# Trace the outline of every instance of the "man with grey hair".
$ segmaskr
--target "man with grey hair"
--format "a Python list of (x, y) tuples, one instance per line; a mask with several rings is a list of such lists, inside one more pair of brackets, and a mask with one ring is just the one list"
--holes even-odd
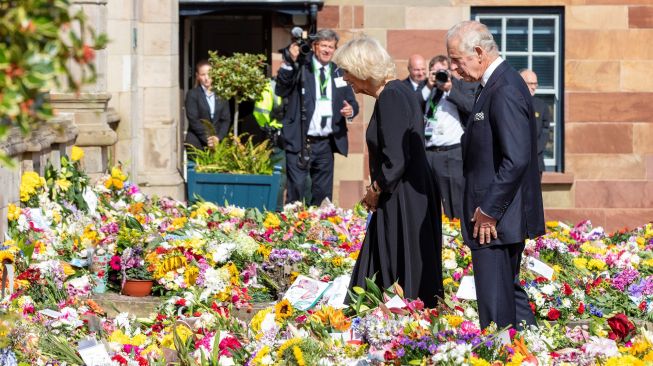
[(426, 62), (423, 56), (418, 54), (414, 54), (409, 57), (407, 68), (410, 75), (402, 81), (414, 91), (416, 100), (419, 102), (423, 112), (425, 108), (425, 103), (430, 93), (430, 89), (426, 88), (426, 76), (427, 78)]
[[(278, 72), (275, 93), (288, 99), (286, 114), (282, 120), (282, 138), (285, 143), (286, 156), (287, 196), (286, 202), (308, 201), (305, 195), (305, 181), (310, 172), (311, 182), (310, 205), (320, 205), (325, 198), (332, 199), (334, 168), (334, 151), (346, 156), (348, 152), (348, 144), (346, 120), (354, 117), (358, 112), (359, 108), (352, 89), (343, 79), (342, 71), (331, 60), (336, 49), (339, 38), (335, 31), (328, 29), (322, 29), (316, 33), (312, 46), (312, 52), (301, 58), (299, 45), (294, 42), (288, 46), (288, 53), (291, 59), (284, 62)], [(302, 119), (302, 108), (306, 114)]]
[(540, 176), (545, 169), (544, 156), (544, 152), (549, 135), (549, 131), (551, 119), (551, 114), (549, 111), (549, 105), (541, 99), (535, 96), (538, 85), (538, 81), (537, 74), (533, 71), (529, 69), (522, 69), (518, 71), (526, 83), (533, 98), (532, 99), (536, 122), (538, 154), (538, 164)]
[(529, 325), (536, 323), (528, 301), (528, 296), (520, 285), (519, 270), (525, 239), (544, 234), (544, 218), (537, 158), (537, 147), (534, 115), (530, 92), (519, 73), (500, 57), (494, 39), (486, 26), (476, 21), (465, 21), (454, 26), (447, 32), (447, 50), (452, 63), (451, 68), (467, 81), (480, 81), (475, 103), (465, 132), (462, 138), (464, 187), (462, 230), (465, 243), (471, 248), (480, 324), (484, 328), (494, 321), (499, 327), (511, 325), (520, 329), (524, 322)]

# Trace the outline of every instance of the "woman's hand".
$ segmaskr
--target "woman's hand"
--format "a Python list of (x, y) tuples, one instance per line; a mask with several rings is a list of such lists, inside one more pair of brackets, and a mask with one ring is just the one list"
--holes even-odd
[(365, 209), (371, 212), (375, 212), (377, 208), (379, 196), (381, 191), (375, 181), (368, 187), (365, 195), (361, 201), (361, 203)]
[(207, 140), (207, 144), (209, 148), (215, 148), (219, 143), (219, 138), (216, 136), (209, 136)]

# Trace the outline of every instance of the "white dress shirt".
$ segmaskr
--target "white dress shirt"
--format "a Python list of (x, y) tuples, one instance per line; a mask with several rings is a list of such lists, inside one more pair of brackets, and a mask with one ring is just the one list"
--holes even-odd
[[(461, 137), (464, 132), (460, 120), (458, 109), (454, 104), (447, 99), (449, 92), (444, 92), (437, 105), (434, 116), (435, 122), (433, 122), (433, 134), (426, 142), (426, 147), (439, 146), (437, 147), (448, 146), (458, 144), (461, 142)], [(431, 103), (428, 99), (426, 103)]]
[[(315, 83), (315, 98), (316, 96), (315, 110), (311, 118), (307, 134), (310, 136), (327, 136), (332, 134), (332, 120), (333, 116), (327, 118), (326, 125), (323, 129), (321, 126), (322, 116), (318, 108), (318, 102), (321, 98), (320, 81), (320, 68), (324, 66), (314, 57), (312, 58), (312, 66), (314, 71)], [(333, 100), (331, 74), (331, 64), (324, 65), (326, 80), (327, 80), (326, 91), (326, 97), (331, 101)]]

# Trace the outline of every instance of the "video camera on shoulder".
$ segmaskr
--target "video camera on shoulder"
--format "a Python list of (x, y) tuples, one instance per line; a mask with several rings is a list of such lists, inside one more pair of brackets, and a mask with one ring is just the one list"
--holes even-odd
[[(282, 55), (283, 61), (290, 65), (296, 63), (300, 65), (304, 64), (308, 61), (306, 56), (312, 51), (312, 44), (314, 40), (314, 35), (310, 35), (300, 27), (295, 27), (291, 30), (292, 40), (291, 44), (279, 50)], [(289, 49), (292, 44), (297, 44), (299, 47), (299, 55), (297, 56), (297, 60), (293, 61), (290, 53)]]

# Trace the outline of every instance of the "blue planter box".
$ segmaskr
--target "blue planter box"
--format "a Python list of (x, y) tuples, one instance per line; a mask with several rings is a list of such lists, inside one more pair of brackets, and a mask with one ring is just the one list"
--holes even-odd
[(194, 163), (189, 161), (187, 171), (187, 197), (189, 201), (193, 201), (197, 195), (205, 200), (221, 205), (226, 203), (245, 208), (257, 208), (260, 210), (275, 210), (277, 205), (277, 197), (280, 184), (280, 167), (276, 166), (272, 175), (248, 175), (221, 173), (197, 173), (194, 168)]

